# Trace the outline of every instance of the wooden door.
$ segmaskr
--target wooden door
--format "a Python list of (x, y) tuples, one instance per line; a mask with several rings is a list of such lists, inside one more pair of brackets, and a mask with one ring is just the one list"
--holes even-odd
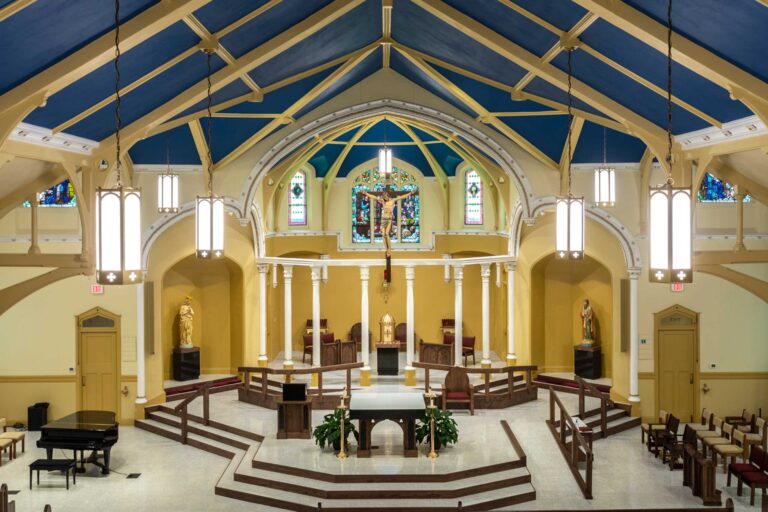
[(117, 335), (115, 331), (110, 332), (81, 332), (80, 339), (81, 371), (81, 409), (86, 410), (98, 410), (118, 412), (118, 364)]
[(668, 411), (673, 414), (683, 422), (689, 422), (693, 420), (694, 412), (694, 384), (695, 362), (695, 331), (682, 330), (658, 330), (658, 362), (659, 408)]

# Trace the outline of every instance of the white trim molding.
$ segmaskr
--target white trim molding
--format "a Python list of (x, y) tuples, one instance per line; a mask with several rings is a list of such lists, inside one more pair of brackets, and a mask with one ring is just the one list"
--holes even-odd
[[(141, 173), (156, 173), (158, 174), (166, 172), (169, 168), (168, 164), (138, 164), (134, 163), (134, 172)], [(171, 164), (170, 167), (170, 172), (183, 174), (196, 173), (202, 172), (202, 165), (198, 164), (191, 165), (183, 164)]]
[(78, 154), (83, 154), (88, 155), (92, 154), (93, 150), (99, 147), (99, 142), (69, 134), (62, 132), (54, 134), (50, 129), (22, 122), (17, 125), (9, 136), (9, 140), (13, 140), (56, 149)]
[(730, 141), (748, 138), (768, 133), (768, 127), (755, 115), (724, 123), (722, 128), (711, 127), (689, 132), (675, 136), (675, 140), (681, 144), (683, 150), (687, 150), (714, 145), (727, 140)]

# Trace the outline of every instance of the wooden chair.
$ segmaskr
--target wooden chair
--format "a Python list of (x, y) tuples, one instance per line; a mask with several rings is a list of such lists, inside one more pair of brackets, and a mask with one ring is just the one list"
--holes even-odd
[(442, 390), (441, 403), (442, 410), (447, 410), (447, 403), (469, 403), (470, 415), (474, 415), (474, 389), (471, 385), (467, 374), (461, 367), (453, 367), (447, 372)]
[(727, 486), (731, 486), (731, 476), (734, 475), (740, 480), (741, 478), (741, 474), (748, 472), (760, 471), (763, 460), (766, 455), (766, 451), (759, 447), (753, 447), (750, 452), (748, 460), (746, 460), (742, 463), (731, 462), (728, 466), (727, 475)]
[(667, 437), (673, 437), (676, 439), (679, 426), (679, 420), (674, 415), (670, 413), (667, 418), (667, 421), (663, 429), (659, 430), (650, 430), (648, 434), (648, 450), (654, 453), (656, 457), (658, 457)]
[(723, 473), (727, 473), (728, 459), (731, 456), (731, 462), (734, 464), (739, 456), (745, 461), (747, 460), (746, 446), (744, 442), (744, 432), (733, 428), (731, 437), (732, 443), (730, 444), (719, 444), (713, 446), (712, 455), (713, 465), (717, 468), (718, 462), (717, 456), (720, 455), (723, 459)]
[(734, 425), (727, 423), (723, 423), (721, 429), (721, 435), (713, 437), (706, 437), (702, 439), (702, 450), (705, 456), (707, 456), (707, 449), (719, 445), (731, 444), (731, 438), (733, 437)]
[(752, 413), (750, 413), (744, 408), (740, 416), (730, 416), (725, 418), (725, 422), (734, 425), (734, 427), (745, 432), (754, 432), (755, 422), (755, 415)]
[[(407, 342), (407, 323), (398, 323), (395, 328), (395, 338), (403, 347)], [(417, 340), (417, 335), (414, 331), (414, 340)]]
[(704, 439), (712, 437), (713, 438), (722, 436), (721, 431), (724, 422), (722, 418), (721, 418), (714, 414), (712, 421), (712, 426), (711, 430), (705, 430), (697, 431), (696, 435), (699, 440), (702, 441), (703, 453), (706, 457), (706, 447), (703, 443)]
[(764, 503), (768, 500), (768, 496), (766, 492), (768, 489), (768, 454), (763, 450), (758, 447), (753, 447), (753, 451), (758, 450), (762, 451), (762, 460), (759, 471), (749, 471), (742, 473), (737, 490), (737, 495), (741, 496), (741, 490), (742, 482), (748, 486), (751, 490), (750, 505), (754, 507), (755, 495), (755, 489), (762, 489), (762, 498)]
[(2, 466), (2, 461), (3, 453), (7, 451), (8, 453), (8, 459), (9, 461), (13, 459), (15, 454), (14, 453), (14, 442), (10, 439), (0, 439), (0, 466)]
[(666, 426), (667, 420), (669, 413), (664, 410), (660, 410), (659, 413), (658, 423), (645, 423), (641, 424), (641, 443), (644, 444), (646, 443), (646, 435), (652, 430), (664, 430)]
[(695, 431), (689, 425), (685, 425), (684, 432), (681, 440), (678, 440), (678, 436), (668, 436), (665, 438), (662, 450), (662, 462), (665, 462), (667, 455), (669, 458), (668, 463), (671, 470), (682, 468), (682, 464), (678, 464), (678, 460), (682, 458), (684, 453), (685, 445), (696, 445), (696, 438)]
[[(311, 363), (313, 351), (313, 334), (305, 334), (303, 337), (304, 348), (303, 349), (302, 362), (304, 363), (307, 355), (309, 355)], [(334, 343), (334, 333), (321, 333), (320, 338), (321, 343)]]
[[(359, 351), (362, 345), (362, 324), (359, 322), (354, 324), (350, 330), (349, 336), (349, 340), (354, 341)], [(369, 330), (368, 336), (369, 344), (372, 342), (372, 332)]]
[(18, 451), (16, 445), (20, 443), (22, 448), (22, 453), (26, 452), (25, 451), (25, 432), (10, 431), (12, 432), (6, 432), (0, 433), (0, 439), (9, 439), (13, 441), (14, 447), (14, 457)]
[(758, 418), (755, 423), (755, 432), (751, 433), (745, 433), (745, 443), (748, 447), (752, 445), (760, 445), (764, 450), (768, 449), (768, 429), (766, 429), (766, 420), (762, 418)]
[[(473, 364), (476, 364), (474, 347), (475, 347), (475, 336), (462, 336), (462, 355), (464, 359), (464, 366), (467, 366), (468, 357), (471, 356), (473, 360)], [(455, 343), (455, 334), (444, 334), (443, 340), (443, 344), (452, 345)]]
[(712, 425), (713, 413), (707, 409), (705, 407), (702, 411), (701, 416), (700, 423), (696, 424), (690, 424), (690, 427), (695, 431), (703, 431), (712, 429)]

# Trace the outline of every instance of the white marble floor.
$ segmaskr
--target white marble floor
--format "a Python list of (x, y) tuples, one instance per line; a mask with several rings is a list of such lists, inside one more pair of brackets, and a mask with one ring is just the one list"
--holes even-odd
[[(21, 490), (15, 497), (18, 512), (39, 512), (49, 502), (55, 512), (82, 511), (213, 511), (266, 510), (262, 507), (214, 495), (213, 488), (230, 461), (129, 426), (121, 426), (120, 440), (113, 450), (112, 475), (103, 477), (93, 470), (79, 479), (77, 485), (65, 491), (63, 477), (55, 473), (41, 475), (41, 485), (29, 490), (27, 465), (36, 458), (45, 456), (43, 450), (35, 449), (36, 433), (29, 433), (27, 454), (0, 467), (0, 482), (8, 483), (10, 490)], [(595, 442), (594, 500), (584, 500), (544, 422), (548, 412), (548, 392), (539, 393), (539, 400), (500, 411), (477, 411), (477, 421), (486, 424), (503, 418), (508, 421), (528, 456), (528, 465), (537, 494), (537, 500), (510, 509), (520, 510), (634, 508), (647, 509), (666, 507), (700, 507), (700, 501), (681, 485), (681, 471), (670, 472), (640, 445), (638, 428)], [(235, 391), (212, 395), (212, 418), (273, 437), (276, 429), (275, 413), (237, 401)], [(760, 497), (755, 507), (749, 507), (748, 496), (736, 497), (735, 486), (724, 490), (724, 498), (733, 497), (737, 510), (760, 510)], [(576, 396), (560, 395), (568, 407), (576, 408)], [(461, 424), (474, 421), (467, 413), (457, 412)], [(465, 455), (470, 460), (479, 448), (475, 441)], [(382, 424), (373, 434), (387, 436), (388, 424)], [(316, 411), (312, 421), (319, 422), (326, 411)], [(126, 473), (141, 472), (139, 479), (126, 479)], [(721, 472), (718, 476), (718, 488), (724, 488), (724, 477)], [(406, 389), (394, 383), (391, 389)], [(193, 405), (202, 407), (197, 400)]]

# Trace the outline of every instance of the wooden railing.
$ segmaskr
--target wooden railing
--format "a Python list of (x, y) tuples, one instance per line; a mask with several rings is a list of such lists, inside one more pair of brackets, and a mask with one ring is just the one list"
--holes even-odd
[(0, 512), (15, 512), (15, 502), (9, 502), (9, 497), (7, 485), (3, 483), (0, 487)]
[[(592, 474), (593, 456), (591, 436), (582, 435), (575, 421), (569, 414), (554, 390), (550, 387), (550, 416), (547, 423), (565, 459), (585, 498), (592, 499)], [(585, 464), (585, 475), (582, 476), (579, 465), (582, 460)], [(566, 441), (569, 434), (571, 438), (570, 444)], [(560, 411), (556, 415), (556, 408)], [(559, 420), (555, 419), (559, 414)]]
[(210, 414), (209, 410), (210, 404), (209, 397), (210, 393), (210, 389), (212, 382), (206, 382), (191, 395), (174, 407), (174, 411), (180, 413), (181, 421), (181, 440), (182, 444), (187, 444), (188, 438), (188, 408), (190, 403), (200, 396), (203, 396), (203, 423), (208, 426), (210, 422)]
[(607, 433), (607, 416), (608, 410), (616, 407), (616, 405), (606, 394), (602, 392), (593, 384), (574, 374), (575, 381), (579, 384), (578, 402), (579, 410), (578, 416), (583, 420), (597, 411), (585, 411), (585, 399), (587, 395), (600, 400), (599, 412), (600, 416), (601, 433), (601, 437), (606, 437)]
[[(269, 388), (270, 384), (282, 385), (268, 379), (270, 375), (282, 375), (286, 377), (286, 381), (297, 375), (306, 375), (317, 374), (317, 389), (309, 391), (314, 395), (321, 399), (328, 393), (323, 384), (323, 375), (328, 372), (341, 371), (346, 371), (346, 389), (351, 390), (352, 385), (351, 370), (364, 367), (364, 362), (354, 362), (341, 364), (324, 366), (295, 369), (290, 369), (255, 367), (239, 367), (238, 371), (244, 373), (243, 393), (246, 401), (251, 401), (250, 399), (254, 393), (258, 393), (264, 404), (268, 403), (269, 397)], [(252, 380), (260, 383), (259, 391), (255, 391), (251, 389)]]
[[(508, 391), (511, 395), (514, 386), (515, 376), (515, 371), (525, 375), (525, 388), (530, 390), (533, 386), (532, 372), (537, 370), (537, 366), (506, 366), (504, 367), (480, 368), (462, 368), (468, 374), (482, 374), (484, 383), (480, 385), (485, 395), (491, 394), (491, 388), (500, 386), (506, 383), (509, 389)], [(430, 387), (430, 370), (447, 371), (454, 367), (449, 365), (445, 365), (430, 363), (413, 362), (412, 367), (421, 368), (425, 370), (425, 390), (428, 391)], [(503, 374), (507, 374), (506, 379), (498, 381), (492, 382), (489, 377), (493, 374)]]

